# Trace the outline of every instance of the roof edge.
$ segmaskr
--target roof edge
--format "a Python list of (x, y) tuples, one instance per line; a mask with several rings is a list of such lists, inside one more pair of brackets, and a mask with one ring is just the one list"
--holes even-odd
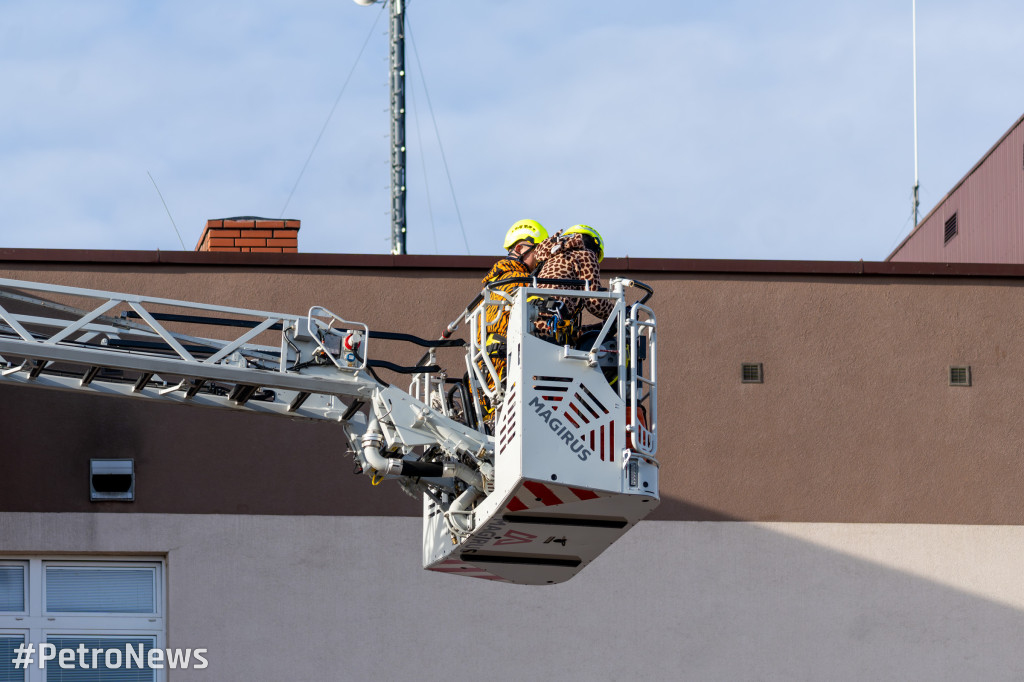
[[(323, 268), (463, 270), (486, 271), (496, 260), (498, 256), (447, 256), (368, 254), (292, 253), (241, 253), (219, 252), (46, 249), (0, 248), (0, 266), (18, 264), (139, 265), (260, 268)], [(797, 275), (841, 276), (861, 275), (884, 276), (1024, 277), (1024, 264), (958, 263), (932, 263), (910, 262), (699, 259), (644, 258), (605, 258), (601, 268), (607, 272), (623, 273)]]

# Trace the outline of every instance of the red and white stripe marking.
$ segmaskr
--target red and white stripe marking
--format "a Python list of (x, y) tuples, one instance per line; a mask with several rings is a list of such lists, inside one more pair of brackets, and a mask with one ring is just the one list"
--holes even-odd
[(437, 566), (431, 567), (428, 570), (444, 573), (455, 574), (463, 576), (503, 582), (512, 582), (504, 578), (492, 574), (485, 570), (457, 559), (448, 559)]
[(513, 512), (559, 505), (569, 503), (596, 499), (606, 496), (594, 491), (564, 486), (551, 486), (543, 483), (532, 481), (525, 481), (506, 506), (507, 510)]

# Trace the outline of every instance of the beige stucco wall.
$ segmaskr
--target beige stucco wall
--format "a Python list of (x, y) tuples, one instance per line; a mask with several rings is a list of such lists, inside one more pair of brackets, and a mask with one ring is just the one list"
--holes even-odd
[(523, 587), (434, 574), (419, 569), (419, 520), (402, 518), (0, 513), (0, 551), (166, 554), (167, 558), (169, 647), (208, 647), (209, 670), (172, 672), (168, 680), (254, 681), (295, 679), (380, 680), (522, 679), (849, 680), (1010, 680), (1024, 677), (1024, 584), (1024, 528), (992, 526), (643, 522), (569, 583), (548, 587)]

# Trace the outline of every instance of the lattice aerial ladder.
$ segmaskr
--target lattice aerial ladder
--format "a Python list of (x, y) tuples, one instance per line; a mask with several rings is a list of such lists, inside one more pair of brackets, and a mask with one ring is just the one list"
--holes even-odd
[[(609, 291), (540, 288), (536, 285), (573, 286), (579, 282), (526, 280), (513, 295), (489, 287), (445, 330), (444, 338), (466, 324), (469, 339), (426, 340), (411, 335), (379, 332), (318, 306), (300, 316), (5, 279), (0, 279), (0, 382), (337, 422), (341, 425), (358, 469), (376, 483), (391, 478), (423, 502), (423, 564), (429, 570), (513, 583), (550, 584), (571, 578), (658, 504), (656, 319), (647, 304), (652, 290), (638, 281), (612, 278)], [(539, 308), (568, 297), (609, 298), (615, 302), (613, 313), (576, 348), (551, 344), (531, 334)], [(511, 311), (507, 339), (507, 377), (502, 379), (484, 348), (488, 310), (497, 307)], [(398, 339), (428, 348), (417, 366), (404, 367), (370, 357), (375, 339)], [(438, 347), (465, 347), (465, 377), (452, 379), (435, 363)], [(377, 368), (413, 375), (407, 392), (377, 377)], [(647, 292), (639, 302), (626, 303), (631, 286)]]

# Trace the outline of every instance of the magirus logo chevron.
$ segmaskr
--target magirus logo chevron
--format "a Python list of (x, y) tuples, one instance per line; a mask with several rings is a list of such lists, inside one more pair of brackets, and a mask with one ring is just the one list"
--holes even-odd
[(556, 416), (551, 408), (544, 402), (536, 397), (532, 397), (529, 406), (534, 408), (536, 413), (561, 440), (566, 443), (571, 450), (581, 461), (585, 461), (593, 454), (584, 444), (580, 437), (571, 427)]

